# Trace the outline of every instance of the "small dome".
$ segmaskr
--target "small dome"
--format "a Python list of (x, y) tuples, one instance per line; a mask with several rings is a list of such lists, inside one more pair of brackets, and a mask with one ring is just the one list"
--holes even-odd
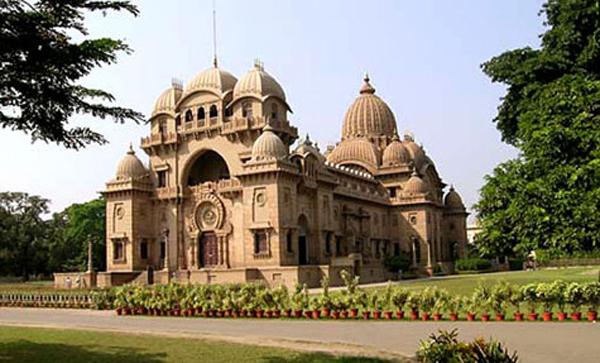
[(273, 129), (269, 124), (263, 128), (262, 134), (255, 140), (252, 149), (252, 160), (285, 159), (288, 154), (288, 150), (280, 138), (273, 132)]
[(394, 133), (396, 129), (396, 123), (395, 118), (391, 110), (388, 106), (382, 99), (375, 95), (375, 89), (370, 85), (368, 76), (365, 76), (363, 87), (361, 87), (359, 96), (348, 109), (344, 119), (342, 133), (342, 140), (360, 137), (377, 137), (390, 135)]
[(459, 194), (455, 190), (453, 186), (451, 186), (449, 191), (446, 195), (444, 199), (444, 203), (447, 208), (452, 209), (465, 209), (462, 199)]
[(319, 159), (323, 159), (323, 156), (318, 149), (313, 143), (310, 139), (308, 134), (307, 134), (305, 139), (298, 145), (294, 151), (295, 154), (303, 155), (312, 154)]
[(237, 79), (230, 73), (215, 66), (201, 72), (189, 81), (185, 89), (185, 94), (190, 94), (197, 91), (209, 91), (221, 95), (233, 89), (237, 81)]
[(286, 99), (285, 94), (282, 88), (276, 80), (264, 70), (263, 64), (256, 62), (254, 68), (252, 69), (235, 84), (233, 95), (234, 100), (245, 96), (254, 96), (262, 99), (269, 96), (277, 97), (283, 101)]
[(118, 165), (116, 175), (116, 180), (136, 179), (148, 176), (148, 171), (137, 157), (131, 145), (127, 153), (123, 158)]
[(410, 160), (410, 156), (408, 151), (404, 145), (400, 142), (398, 136), (394, 134), (392, 141), (385, 149), (383, 153), (382, 160), (382, 166), (395, 166), (403, 164), (407, 164)]
[(407, 149), (414, 164), (417, 169), (420, 170), (425, 166), (428, 160), (421, 146), (415, 143), (413, 138), (409, 135), (405, 135), (403, 143), (404, 147)]
[(428, 192), (428, 186), (426, 182), (420, 177), (415, 170), (404, 187), (404, 192), (412, 194), (420, 194)]
[(376, 170), (379, 164), (379, 152), (376, 146), (372, 143), (365, 139), (352, 139), (343, 141), (335, 147), (333, 151), (327, 156), (327, 161), (337, 164), (355, 164), (361, 166), (372, 173)]
[(162, 113), (173, 114), (175, 111), (176, 104), (180, 98), (182, 94), (182, 89), (181, 84), (173, 83), (172, 87), (167, 89), (159, 96), (155, 102), (151, 117), (155, 116)]

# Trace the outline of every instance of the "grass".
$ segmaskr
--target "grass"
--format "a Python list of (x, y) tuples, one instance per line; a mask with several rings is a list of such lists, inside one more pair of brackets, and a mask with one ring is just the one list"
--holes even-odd
[(309, 362), (321, 363), (364, 362), (370, 363), (389, 362), (385, 360), (361, 357), (340, 357), (319, 353), (308, 353), (276, 348), (254, 346), (187, 338), (178, 338), (69, 330), (60, 330), (36, 328), (8, 327), (2, 326), (0, 330), (0, 362), (30, 363), (45, 362), (78, 363), (82, 362), (89, 363), (119, 362), (136, 363), (234, 362), (294, 363)]
[(512, 284), (518, 285), (522, 285), (534, 282), (550, 282), (560, 279), (570, 282), (579, 282), (598, 281), (598, 275), (600, 271), (600, 267), (597, 266), (593, 267), (584, 267), (553, 269), (546, 269), (534, 271), (516, 271), (480, 274), (464, 275), (454, 275), (441, 278), (436, 278), (416, 280), (409, 280), (396, 283), (411, 290), (420, 290), (429, 286), (434, 286), (445, 289), (454, 294), (470, 295), (480, 282), (487, 284), (493, 284), (500, 281), (506, 281)]

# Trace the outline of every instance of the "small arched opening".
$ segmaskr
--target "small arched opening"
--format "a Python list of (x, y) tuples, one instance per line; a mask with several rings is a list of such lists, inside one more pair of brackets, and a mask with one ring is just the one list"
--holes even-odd
[(204, 107), (200, 107), (199, 109), (198, 107), (197, 116), (198, 120), (204, 120), (205, 118), (205, 112)]
[(191, 166), (188, 174), (187, 185), (192, 186), (198, 185), (210, 181), (216, 181), (230, 178), (230, 174), (229, 169), (224, 159), (216, 151), (208, 150), (198, 156)]
[(217, 117), (218, 115), (218, 111), (216, 105), (212, 105), (209, 110), (209, 117), (212, 118)]
[(298, 265), (309, 265), (309, 235), (310, 233), (309, 228), (309, 224), (305, 215), (301, 215), (298, 220)]
[(185, 121), (188, 122), (192, 121), (193, 119), (193, 115), (191, 110), (187, 110), (185, 114)]

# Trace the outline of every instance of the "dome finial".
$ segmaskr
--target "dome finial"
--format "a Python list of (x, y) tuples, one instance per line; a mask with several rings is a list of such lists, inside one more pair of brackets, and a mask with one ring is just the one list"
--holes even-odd
[(130, 141), (129, 146), (129, 148), (127, 152), (127, 154), (132, 155), (136, 154), (135, 153), (135, 151), (134, 151), (132, 143)]
[(359, 92), (361, 94), (374, 94), (375, 92), (375, 90), (370, 83), (370, 79), (367, 71), (363, 80), (364, 80), (364, 82)]

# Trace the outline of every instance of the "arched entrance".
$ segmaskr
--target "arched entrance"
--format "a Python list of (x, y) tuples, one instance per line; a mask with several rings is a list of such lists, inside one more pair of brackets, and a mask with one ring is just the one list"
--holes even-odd
[(208, 181), (217, 181), (223, 179), (230, 179), (230, 174), (229, 169), (224, 159), (216, 152), (211, 150), (207, 150), (197, 157), (190, 168), (188, 173), (187, 184), (189, 186), (198, 185)]
[(303, 214), (298, 221), (298, 265), (309, 265), (309, 231), (308, 220)]
[(203, 232), (200, 236), (198, 242), (198, 260), (200, 264), (200, 267), (212, 267), (218, 265), (219, 259), (217, 236), (214, 232), (210, 231), (211, 232)]

